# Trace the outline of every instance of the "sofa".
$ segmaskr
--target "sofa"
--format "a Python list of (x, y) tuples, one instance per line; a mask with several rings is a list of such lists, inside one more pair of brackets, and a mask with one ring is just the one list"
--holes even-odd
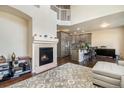
[(124, 61), (118, 61), (118, 65), (117, 63), (113, 63), (101, 61), (98, 61), (93, 68), (92, 71), (93, 84), (100, 85), (98, 86), (109, 88), (124, 88)]

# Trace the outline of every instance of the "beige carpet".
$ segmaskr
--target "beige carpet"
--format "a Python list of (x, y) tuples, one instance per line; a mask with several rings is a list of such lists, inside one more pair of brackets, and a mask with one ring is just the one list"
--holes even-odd
[(65, 64), (61, 66), (57, 67), (53, 69), (40, 74), (23, 81), (17, 83), (13, 85), (9, 86), (9, 88), (97, 88), (97, 86), (93, 85), (92, 81), (91, 72), (91, 68), (86, 67), (75, 64), (70, 63), (66, 63), (68, 64)]

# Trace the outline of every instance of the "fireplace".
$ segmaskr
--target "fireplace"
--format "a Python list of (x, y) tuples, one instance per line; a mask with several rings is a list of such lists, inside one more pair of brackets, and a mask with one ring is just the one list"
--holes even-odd
[(32, 65), (32, 73), (39, 73), (55, 67), (57, 66), (57, 47), (58, 39), (53, 38), (53, 39), (47, 37), (47, 38), (40, 37), (39, 35), (37, 36), (35, 36), (33, 42), (33, 52), (32, 56), (33, 56), (32, 62), (33, 60)]
[(54, 62), (53, 61), (53, 48), (51, 47), (47, 48), (39, 48), (39, 66), (40, 66)]

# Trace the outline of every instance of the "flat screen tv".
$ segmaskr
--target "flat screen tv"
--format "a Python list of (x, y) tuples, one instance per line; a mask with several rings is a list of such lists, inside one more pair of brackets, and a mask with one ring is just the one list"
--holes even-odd
[(96, 54), (102, 56), (109, 56), (115, 58), (115, 49), (96, 49)]

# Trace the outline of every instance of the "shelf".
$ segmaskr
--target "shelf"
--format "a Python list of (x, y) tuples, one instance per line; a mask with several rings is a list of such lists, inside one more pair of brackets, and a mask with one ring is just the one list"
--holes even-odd
[[(22, 60), (21, 58), (20, 60), (16, 60), (12, 62), (12, 61), (7, 62), (5, 63), (1, 63), (0, 66), (0, 82), (5, 81), (12, 78), (20, 77), (20, 76), (28, 73), (31, 72), (31, 60), (29, 59), (30, 60), (26, 59), (28, 60), (24, 59)], [(18, 64), (15, 63), (16, 61), (17, 63)]]
[(4, 69), (0, 70), (0, 72), (9, 70), (9, 68)]
[(31, 70), (28, 70), (26, 71), (15, 73), (13, 77), (10, 78), (15, 78), (25, 74), (31, 72)]
[(6, 66), (10, 65), (7, 63), (0, 63), (0, 67)]

